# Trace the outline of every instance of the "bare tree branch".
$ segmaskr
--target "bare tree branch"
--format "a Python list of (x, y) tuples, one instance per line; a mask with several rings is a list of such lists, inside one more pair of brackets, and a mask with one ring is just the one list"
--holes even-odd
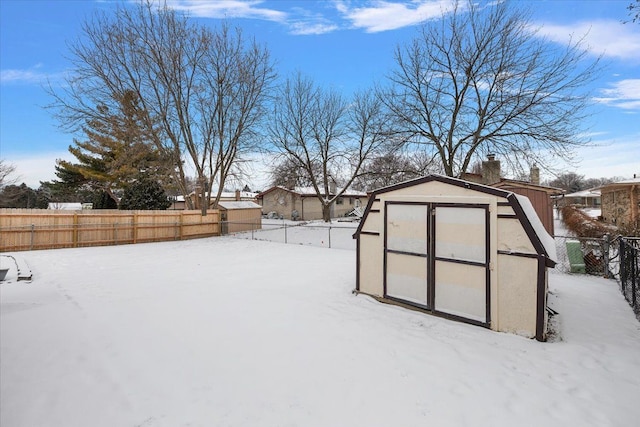
[(203, 216), (210, 204), (211, 190), (216, 182), (219, 190), (212, 204), (216, 206), (228, 175), (232, 171), (234, 163), (259, 143), (255, 136), (255, 130), (264, 112), (264, 106), (275, 74), (269, 52), (253, 40), (247, 41), (239, 30), (232, 31), (225, 23), (216, 31), (197, 25), (165, 6), (156, 7), (153, 0), (145, 0), (133, 6), (118, 7), (114, 16), (99, 15), (83, 24), (83, 37), (71, 45), (73, 72), (65, 87), (59, 91), (49, 89), (55, 100), (52, 106), (64, 127), (73, 132), (83, 122), (100, 116), (94, 105), (111, 105), (123, 92), (134, 91), (139, 99), (146, 125), (156, 146), (176, 160), (174, 178), (184, 196), (188, 196), (187, 171), (193, 169), (201, 189)]
[(593, 80), (599, 71), (599, 60), (588, 61), (580, 39), (561, 49), (536, 35), (530, 24), (529, 15), (516, 9), (508, 2), (497, 2), (491, 6), (481, 7), (470, 1), (458, 5), (453, 12), (440, 20), (426, 24), (419, 35), (409, 45), (397, 48), (395, 54), (396, 68), (390, 76), (391, 87), (381, 92), (381, 98), (392, 113), (399, 131), (404, 133), (409, 144), (439, 158), (445, 174), (456, 177), (467, 171), (474, 160), (489, 153), (499, 154), (507, 163), (516, 168), (523, 163), (549, 166), (548, 158), (570, 159), (574, 148), (587, 144), (582, 127), (587, 114), (588, 98), (587, 84)]
[[(268, 128), (269, 135), (272, 143), (289, 169), (302, 171), (305, 180), (311, 184), (323, 208), (323, 219), (330, 222), (330, 208), (332, 203), (341, 196), (360, 174), (365, 161), (379, 151), (386, 141), (386, 136), (383, 130), (382, 103), (371, 91), (358, 93), (350, 103), (334, 91), (320, 89), (309, 79), (298, 74), (285, 82), (274, 105), (274, 112)], [(342, 184), (342, 188), (336, 188), (338, 183)]]

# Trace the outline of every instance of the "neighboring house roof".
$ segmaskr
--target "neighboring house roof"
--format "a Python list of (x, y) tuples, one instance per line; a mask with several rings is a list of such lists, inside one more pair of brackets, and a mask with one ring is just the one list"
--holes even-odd
[(220, 207), (227, 210), (248, 209), (262, 209), (262, 206), (258, 204), (251, 201), (222, 201), (217, 205)]
[[(281, 186), (274, 186), (258, 194), (257, 197), (263, 197), (264, 195), (276, 190), (280, 190), (292, 193), (299, 195), (303, 197), (313, 197), (317, 196), (314, 187), (295, 187), (291, 189)], [(342, 195), (342, 197), (366, 197), (367, 193), (350, 189), (346, 189)], [(335, 189), (335, 193), (330, 191), (330, 195), (339, 193), (344, 189), (339, 187)]]
[(48, 203), (48, 209), (57, 210), (82, 210), (82, 203), (73, 203), (55, 202), (52, 202)]
[[(237, 193), (233, 192), (229, 192), (223, 191), (221, 194), (221, 199), (235, 199)], [(257, 195), (256, 193), (248, 192), (240, 192), (240, 198), (245, 199), (254, 199)], [(212, 198), (216, 196), (217, 194), (217, 190), (213, 190), (211, 194)], [(189, 194), (189, 196), (193, 196), (196, 194), (195, 191)], [(206, 198), (209, 194), (207, 191), (205, 195)]]
[(573, 198), (592, 197), (600, 197), (601, 193), (600, 189), (594, 189), (596, 188), (592, 189), (589, 189), (567, 194), (563, 197), (568, 198)]
[(632, 179), (624, 180), (616, 182), (603, 185), (597, 188), (601, 189), (599, 190), (606, 189), (612, 189), (615, 187), (624, 187), (629, 186), (636, 185), (640, 184), (640, 178), (634, 178)]
[(525, 181), (515, 180), (511, 179), (501, 178), (499, 182), (490, 185), (493, 187), (500, 188), (507, 188), (512, 186), (516, 186), (521, 188), (525, 188), (543, 191), (551, 195), (563, 194), (565, 190), (558, 188), (554, 187), (546, 186)]

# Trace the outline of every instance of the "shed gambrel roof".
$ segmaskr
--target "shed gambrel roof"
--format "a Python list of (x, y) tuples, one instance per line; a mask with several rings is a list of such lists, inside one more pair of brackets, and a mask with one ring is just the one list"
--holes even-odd
[(451, 177), (439, 175), (431, 175), (378, 189), (372, 192), (362, 219), (352, 238), (358, 238), (373, 204), (378, 196), (382, 194), (434, 181), (472, 190), (506, 199), (521, 223), (527, 235), (538, 254), (545, 257), (545, 266), (554, 267), (557, 262), (555, 244), (552, 237), (548, 234), (527, 198), (508, 191)]

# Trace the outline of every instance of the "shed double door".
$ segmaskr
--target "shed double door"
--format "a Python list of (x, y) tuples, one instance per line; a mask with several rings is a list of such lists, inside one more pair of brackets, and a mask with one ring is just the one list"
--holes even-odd
[(385, 284), (385, 297), (413, 305), (434, 312), (448, 315), (484, 325), (489, 325), (489, 234), (488, 225), (489, 211), (487, 205), (461, 204), (386, 202), (385, 207)]

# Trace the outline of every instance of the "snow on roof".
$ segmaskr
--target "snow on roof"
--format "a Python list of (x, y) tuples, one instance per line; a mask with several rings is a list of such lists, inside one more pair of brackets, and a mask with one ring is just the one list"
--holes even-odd
[(523, 210), (544, 248), (548, 258), (556, 263), (558, 259), (556, 252), (556, 248), (554, 239), (546, 230), (539, 218), (529, 198), (525, 196), (513, 193), (514, 194)]
[(82, 203), (74, 203), (54, 202), (50, 202), (47, 209), (56, 210), (82, 210)]
[(640, 184), (640, 178), (633, 178), (631, 179), (618, 181), (603, 185), (599, 187), (600, 189), (609, 187), (618, 186), (624, 186), (629, 185)]
[[(311, 187), (295, 187), (292, 189), (287, 188), (283, 186), (276, 186), (268, 189), (258, 195), (261, 196), (274, 190), (275, 189), (280, 189), (288, 192), (292, 192), (298, 194), (302, 196), (316, 196), (315, 188)], [(330, 194), (336, 194), (344, 190), (342, 197), (366, 197), (368, 193), (346, 188), (337, 187), (334, 191), (330, 191)]]
[(221, 207), (228, 210), (237, 209), (260, 209), (263, 207), (258, 204), (251, 201), (221, 201), (217, 204)]
[[(338, 187), (333, 191), (330, 190), (330, 194), (336, 194), (344, 191), (343, 196), (360, 196), (365, 197), (367, 194), (363, 192), (350, 189), (346, 189)], [(296, 187), (292, 190), (302, 195), (316, 195), (316, 190), (312, 187)]]
[(601, 193), (600, 189), (586, 189), (588, 190), (584, 190), (564, 195), (566, 196), (564, 197), (600, 197)]
[[(240, 197), (244, 199), (254, 199), (257, 195), (256, 193), (250, 192), (240, 192)], [(234, 192), (223, 191), (221, 194), (221, 198), (233, 199), (236, 197), (236, 193)], [(214, 189), (211, 194), (211, 197), (214, 198), (217, 194), (217, 190)], [(196, 195), (195, 190), (188, 195)], [(205, 197), (206, 197), (210, 194), (207, 192), (205, 192)], [(200, 194), (199, 192), (198, 195)]]

